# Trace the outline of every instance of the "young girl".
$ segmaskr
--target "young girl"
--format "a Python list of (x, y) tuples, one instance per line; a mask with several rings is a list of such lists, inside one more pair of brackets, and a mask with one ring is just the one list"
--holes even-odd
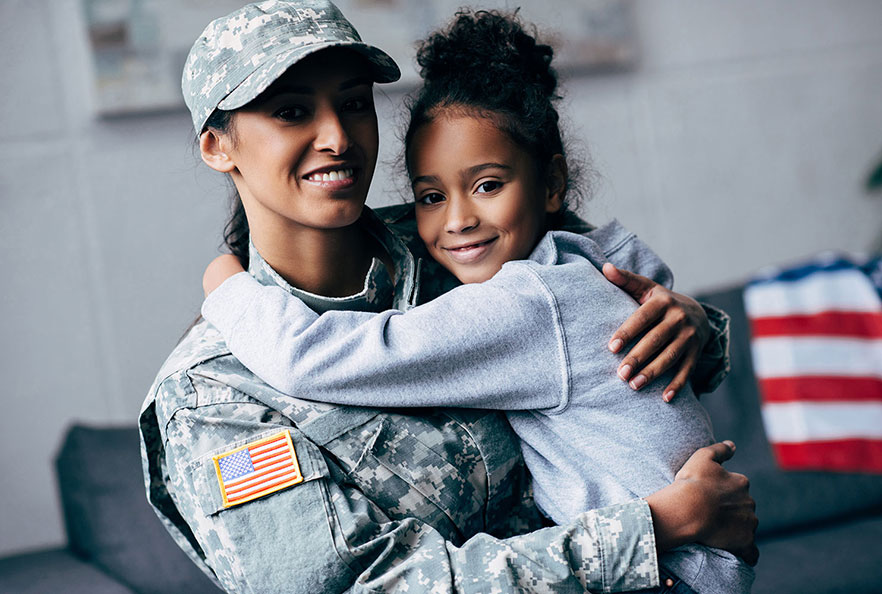
[[(670, 270), (638, 239), (615, 222), (584, 236), (553, 230), (564, 209), (570, 179), (555, 108), (556, 77), (550, 66), (552, 51), (527, 34), (513, 17), (480, 12), (460, 14), (449, 30), (431, 37), (418, 52), (425, 85), (411, 107), (411, 121), (406, 136), (406, 163), (416, 201), (417, 229), (430, 254), (466, 285), (406, 312), (329, 311), (319, 315), (284, 289), (261, 285), (246, 273), (234, 274), (205, 299), (202, 315), (222, 332), (232, 354), (271, 386), (292, 396), (348, 405), (379, 407), (474, 407), (506, 410), (534, 480), (535, 499), (548, 518), (566, 524), (584, 510), (644, 497), (672, 482), (678, 469), (696, 449), (714, 442), (709, 419), (690, 391), (667, 405), (655, 383), (636, 395), (613, 377), (620, 358), (600, 345), (636, 307), (630, 297), (606, 281), (599, 269), (612, 258), (665, 285), (671, 284)], [(703, 544), (683, 546), (660, 556), (664, 570), (700, 593), (749, 592), (753, 574), (749, 566), (708, 539)], [(231, 258), (212, 264), (206, 277), (227, 277)]]

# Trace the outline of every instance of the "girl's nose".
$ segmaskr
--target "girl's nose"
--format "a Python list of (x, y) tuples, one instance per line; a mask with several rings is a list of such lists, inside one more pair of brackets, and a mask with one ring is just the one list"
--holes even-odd
[(346, 152), (351, 145), (351, 140), (336, 111), (332, 110), (326, 110), (317, 117), (317, 127), (315, 139), (313, 145), (316, 151), (325, 152), (329, 152), (335, 155), (340, 155)]
[(475, 228), (479, 225), (479, 219), (472, 206), (469, 200), (452, 197), (448, 197), (448, 206), (446, 210), (445, 231), (449, 233), (462, 233), (467, 232)]

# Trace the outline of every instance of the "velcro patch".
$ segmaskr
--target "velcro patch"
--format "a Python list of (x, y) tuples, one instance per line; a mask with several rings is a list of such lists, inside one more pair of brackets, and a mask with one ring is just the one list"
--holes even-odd
[(214, 463), (224, 507), (230, 507), (262, 497), (303, 481), (295, 451), (289, 432), (283, 431), (276, 434), (253, 442), (213, 457)]

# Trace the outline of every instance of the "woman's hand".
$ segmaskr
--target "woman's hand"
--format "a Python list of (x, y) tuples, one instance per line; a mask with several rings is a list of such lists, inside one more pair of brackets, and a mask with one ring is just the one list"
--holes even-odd
[(618, 268), (607, 262), (602, 269), (604, 276), (611, 282), (621, 288), (639, 303), (640, 307), (617, 329), (609, 343), (609, 349), (616, 354), (639, 336), (643, 335), (621, 362), (617, 374), (634, 389), (638, 390), (669, 369), (676, 366), (676, 375), (663, 392), (665, 401), (669, 402), (686, 383), (697, 363), (703, 348), (710, 337), (711, 331), (707, 316), (700, 304), (690, 297), (676, 293), (645, 277)]
[(721, 463), (731, 458), (736, 446), (728, 440), (697, 450), (678, 472), (672, 484), (646, 498), (652, 513), (658, 552), (691, 542), (695, 542), (729, 551), (751, 565), (755, 565), (760, 555), (755, 543), (755, 533), (758, 523), (755, 511), (755, 503), (749, 494), (749, 482), (746, 476), (725, 470)]
[(230, 277), (245, 270), (237, 257), (231, 254), (224, 254), (214, 259), (208, 266), (205, 271), (203, 277), (203, 290), (206, 297), (226, 280)]

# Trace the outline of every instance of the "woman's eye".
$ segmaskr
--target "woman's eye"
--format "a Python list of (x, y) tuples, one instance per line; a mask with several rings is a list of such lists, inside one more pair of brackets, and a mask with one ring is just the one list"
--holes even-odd
[(419, 197), (418, 202), (424, 205), (431, 205), (443, 202), (445, 198), (442, 194), (438, 193), (430, 193)]
[(343, 106), (345, 111), (354, 112), (360, 112), (368, 110), (371, 106), (371, 101), (365, 97), (355, 97), (346, 101)]
[(294, 105), (290, 106), (285, 106), (279, 109), (274, 114), (273, 116), (285, 121), (294, 121), (299, 119), (306, 115), (306, 110), (302, 107)]
[(490, 193), (502, 187), (502, 182), (496, 181), (485, 181), (480, 184), (477, 188), (477, 193)]

